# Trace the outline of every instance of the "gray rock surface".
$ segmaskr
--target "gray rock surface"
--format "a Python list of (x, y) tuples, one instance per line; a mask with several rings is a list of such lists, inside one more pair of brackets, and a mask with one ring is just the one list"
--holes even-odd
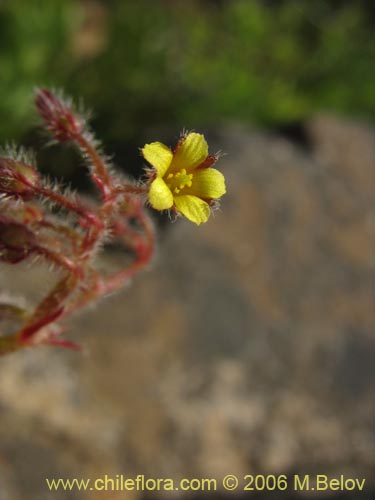
[[(373, 273), (370, 251), (372, 202), (373, 131), (367, 126), (321, 115), (307, 124), (308, 149), (281, 137), (233, 126), (217, 131), (212, 140), (229, 155), (219, 161), (229, 186), (220, 211), (206, 225), (199, 228), (180, 220), (161, 235), (158, 255), (151, 269), (136, 279), (131, 288), (69, 321), (70, 337), (86, 345), (87, 355), (49, 348), (29, 350), (0, 359), (0, 500), (103, 498), (99, 492), (47, 492), (45, 477), (95, 477), (142, 474), (152, 477), (221, 477), (231, 473), (241, 476), (248, 473), (320, 473), (367, 478), (369, 489), (373, 467), (372, 384), (374, 353), (374, 316), (371, 310)], [(42, 295), (54, 279), (45, 269), (30, 267), (17, 272), (4, 266), (0, 270), (1, 289), (14, 293), (24, 290), (31, 301)], [(110, 266), (121, 257), (109, 253), (102, 262)], [(106, 499), (124, 498), (124, 493), (106, 492)], [(141, 499), (139, 492), (129, 492), (125, 498)]]

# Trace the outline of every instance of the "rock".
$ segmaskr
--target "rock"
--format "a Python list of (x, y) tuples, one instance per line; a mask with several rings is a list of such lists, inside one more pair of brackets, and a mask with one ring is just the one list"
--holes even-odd
[[(374, 319), (371, 309), (370, 211), (371, 207), (372, 130), (366, 126), (321, 116), (306, 125), (311, 148), (303, 148), (282, 137), (232, 126), (214, 132), (211, 143), (228, 153), (219, 163), (227, 177), (228, 195), (223, 198), (222, 208), (206, 225), (199, 228), (180, 220), (161, 235), (158, 255), (152, 268), (134, 281), (132, 287), (69, 321), (70, 336), (86, 345), (88, 356), (50, 348), (33, 349), (0, 359), (0, 500), (45, 498), (45, 477), (95, 477), (144, 474), (149, 477), (221, 478), (227, 474), (245, 475), (249, 473), (345, 475), (370, 479), (373, 466), (371, 388)], [(47, 270), (1, 268), (1, 287), (13, 293), (24, 289), (31, 299), (45, 291)], [(53, 498), (96, 498), (94, 492), (59, 492)], [(112, 253), (104, 256), (103, 265), (112, 265), (121, 257)], [(119, 491), (105, 498), (124, 498)], [(141, 493), (129, 493), (127, 498), (141, 498)]]

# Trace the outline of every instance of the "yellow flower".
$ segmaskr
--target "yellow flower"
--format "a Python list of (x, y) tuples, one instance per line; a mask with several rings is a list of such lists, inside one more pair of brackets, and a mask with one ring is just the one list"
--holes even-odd
[(146, 144), (142, 150), (143, 157), (155, 168), (156, 175), (149, 188), (149, 200), (153, 208), (157, 210), (175, 209), (194, 223), (199, 224), (207, 221), (210, 214), (210, 205), (212, 201), (218, 199), (226, 192), (224, 176), (217, 170), (211, 167), (217, 160), (216, 156), (208, 154), (208, 146), (203, 135), (196, 133), (189, 133), (181, 138), (173, 152), (166, 146), (159, 142)]

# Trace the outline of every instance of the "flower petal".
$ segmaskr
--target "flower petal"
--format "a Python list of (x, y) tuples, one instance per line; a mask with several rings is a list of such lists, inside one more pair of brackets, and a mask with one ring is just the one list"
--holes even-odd
[(173, 196), (170, 190), (164, 180), (158, 177), (151, 183), (149, 194), (149, 200), (153, 208), (157, 210), (163, 210), (171, 208), (173, 204)]
[(184, 140), (179, 143), (175, 152), (171, 166), (171, 171), (177, 171), (184, 168), (189, 172), (201, 164), (208, 156), (208, 145), (202, 134), (194, 133), (189, 133)]
[(158, 176), (163, 177), (167, 171), (171, 163), (173, 157), (173, 153), (168, 147), (163, 144), (159, 142), (154, 142), (150, 144), (146, 144), (142, 149), (142, 153), (145, 159), (157, 170)]
[(207, 221), (210, 214), (210, 207), (206, 202), (195, 196), (189, 195), (181, 195), (174, 198), (175, 204), (179, 212), (180, 212), (187, 218), (198, 225), (202, 223)]
[(226, 194), (225, 179), (222, 173), (217, 170), (213, 168), (210, 168), (202, 170), (197, 170), (193, 173), (192, 186), (184, 189), (184, 193), (194, 195), (201, 198), (217, 199)]

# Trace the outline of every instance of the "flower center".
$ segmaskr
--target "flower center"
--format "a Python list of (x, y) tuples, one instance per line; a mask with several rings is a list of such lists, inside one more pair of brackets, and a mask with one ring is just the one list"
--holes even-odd
[(169, 173), (166, 178), (166, 182), (171, 191), (175, 194), (179, 194), (181, 190), (187, 187), (191, 187), (192, 185), (193, 174), (187, 174), (186, 169), (182, 169), (176, 173)]

